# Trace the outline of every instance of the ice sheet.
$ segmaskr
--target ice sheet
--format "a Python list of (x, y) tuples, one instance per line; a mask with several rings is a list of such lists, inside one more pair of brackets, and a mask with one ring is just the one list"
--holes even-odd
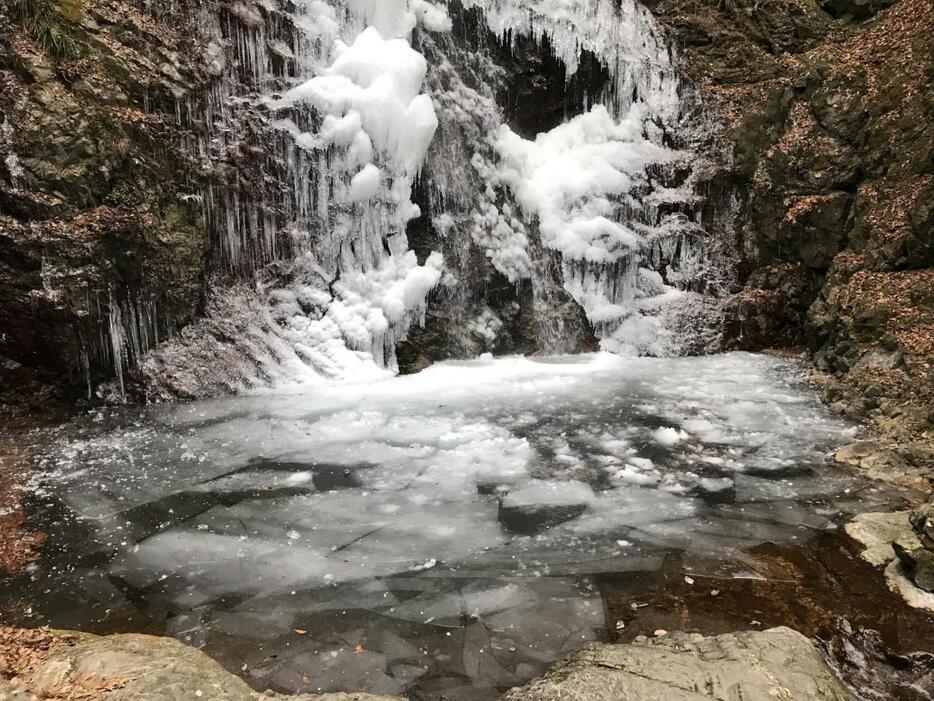
[[(602, 626), (602, 610), (587, 582), (595, 575), (656, 571), (671, 550), (688, 550), (693, 557), (734, 557), (764, 541), (795, 541), (833, 527), (841, 516), (886, 498), (877, 487), (825, 464), (831, 450), (854, 436), (855, 428), (829, 414), (810, 392), (792, 361), (737, 352), (713, 357), (673, 359), (625, 358), (609, 354), (545, 358), (512, 357), (436, 364), (418, 375), (355, 383), (318, 382), (290, 393), (267, 393), (231, 399), (98, 413), (66, 429), (48, 449), (48, 467), (40, 488), (77, 522), (73, 546), (98, 564), (68, 577), (99, 577), (99, 571), (154, 611), (166, 611), (179, 635), (211, 644), (245, 629), (264, 642), (248, 656), (266, 681), (286, 687), (315, 669), (322, 689), (411, 689), (443, 674), (479, 695), (526, 677)], [(352, 639), (372, 635), (381, 642), (371, 656), (354, 658)], [(285, 643), (292, 628), (313, 631), (298, 649)], [(400, 653), (409, 644), (419, 655)]]

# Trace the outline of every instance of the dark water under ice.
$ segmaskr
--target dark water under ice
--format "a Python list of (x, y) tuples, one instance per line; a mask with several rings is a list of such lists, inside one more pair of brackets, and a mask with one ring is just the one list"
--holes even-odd
[(764, 578), (748, 550), (763, 543), (793, 544), (834, 529), (849, 514), (900, 502), (897, 494), (826, 463), (833, 448), (854, 438), (856, 428), (830, 415), (807, 388), (793, 362), (767, 356), (736, 354), (684, 359), (630, 359), (598, 354), (578, 357), (485, 359), (437, 365), (418, 375), (359, 384), (323, 384), (270, 394), (190, 404), (130, 408), (91, 415), (43, 437), (45, 461), (32, 498), (33, 518), (50, 536), (30, 582), (4, 586), (2, 607), (29, 622), (101, 632), (136, 630), (166, 633), (204, 649), (257, 687), (289, 691), (362, 690), (428, 699), (486, 699), (527, 680), (585, 641), (606, 639), (617, 623), (607, 619), (598, 583), (606, 576), (620, 582), (658, 572), (673, 553), (691, 575), (723, 578)]

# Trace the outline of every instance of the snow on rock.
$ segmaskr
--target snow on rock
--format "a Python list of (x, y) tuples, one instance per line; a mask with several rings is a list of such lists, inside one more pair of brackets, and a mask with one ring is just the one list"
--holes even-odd
[(342, 0), (349, 3), (349, 8), (367, 26), (374, 28), (386, 37), (408, 39), (417, 25), (421, 25), (428, 31), (443, 32), (451, 30), (451, 20), (444, 5), (428, 0)]

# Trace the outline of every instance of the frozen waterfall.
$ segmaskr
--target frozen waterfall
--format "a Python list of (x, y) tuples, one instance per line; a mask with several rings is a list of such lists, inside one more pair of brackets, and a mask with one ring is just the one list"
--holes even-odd
[[(609, 69), (610, 81), (587, 112), (529, 141), (502, 124), (491, 137), (495, 161), (478, 165), (491, 185), (509, 188), (526, 222), (537, 221), (543, 245), (559, 254), (564, 287), (585, 310), (605, 350), (629, 354), (665, 355), (679, 352), (684, 331), (673, 331), (680, 311), (700, 301), (692, 291), (699, 289), (711, 264), (704, 252), (700, 212), (701, 198), (695, 193), (697, 156), (670, 146), (684, 130), (680, 81), (673, 52), (649, 11), (635, 0), (468, 0), (468, 4), (482, 8), (490, 28), (507, 43), (520, 34), (547, 41), (557, 58), (566, 64), (569, 77), (577, 70), (582, 50), (590, 51)], [(498, 221), (497, 235), (486, 239), (492, 261), (510, 277), (530, 274), (519, 237), (506, 222)], [(489, 206), (495, 208), (502, 194), (493, 192)]]
[[(476, 282), (459, 263), (475, 247), (512, 285), (530, 285), (540, 318), (534, 351), (563, 352), (567, 323), (550, 311), (571, 298), (581, 307), (605, 349), (626, 354), (677, 355), (683, 331), (673, 332), (685, 307), (698, 302), (709, 262), (704, 250), (694, 154), (673, 144), (683, 144), (680, 86), (673, 53), (648, 11), (634, 0), (466, 0), (459, 8), (481, 13), (491, 33), (507, 46), (521, 35), (548, 44), (571, 78), (579, 68), (581, 51), (591, 52), (611, 76), (600, 95), (588, 95), (581, 114), (530, 140), (511, 130), (495, 98), (502, 71), (482, 49), (468, 54), (449, 37), (454, 27), (446, 5), (419, 0), (303, 0), (292, 3), (236, 3), (218, 19), (217, 40), (208, 50), (223, 77), (206, 105), (180, 105), (178, 117), (206, 125), (203, 138), (191, 149), (221, 154), (232, 164), (224, 182), (204, 193), (205, 208), (217, 247), (205, 318), (148, 356), (142, 364), (145, 383), (155, 394), (196, 396), (292, 383), (366, 376), (396, 370), (396, 347), (414, 325), (423, 323), (433, 290), (442, 285), (450, 305)], [(446, 242), (445, 251), (411, 251), (406, 228), (423, 215)], [(485, 306), (471, 325), (492, 347), (503, 320)], [(430, 194), (427, 212), (412, 201), (422, 177)]]

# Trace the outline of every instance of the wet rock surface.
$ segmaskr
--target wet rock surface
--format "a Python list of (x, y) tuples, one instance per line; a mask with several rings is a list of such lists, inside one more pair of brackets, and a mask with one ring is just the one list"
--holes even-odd
[(934, 500), (911, 512), (909, 519), (912, 530), (907, 530), (893, 541), (893, 547), (898, 557), (904, 565), (911, 579), (916, 586), (925, 591), (934, 593)]
[[(846, 532), (863, 546), (862, 558), (875, 566), (889, 565), (885, 575), (893, 589), (929, 608), (934, 601), (934, 594), (929, 598), (922, 593), (934, 593), (934, 541), (931, 537), (932, 527), (932, 501), (914, 510), (891, 513), (868, 513), (859, 515), (846, 525)], [(916, 588), (921, 591), (913, 592), (911, 588)]]
[(909, 530), (909, 511), (898, 511), (889, 513), (872, 512), (858, 515), (850, 522), (845, 525), (845, 530), (847, 534), (862, 545), (861, 557), (874, 566), (882, 566), (888, 564), (895, 556), (893, 542)]
[(732, 563), (709, 562), (688, 553), (670, 556), (657, 574), (607, 576), (599, 582), (614, 642), (629, 642), (640, 636), (653, 637), (656, 630), (683, 630), (714, 636), (739, 630), (760, 630), (785, 625), (818, 642), (821, 654), (855, 698), (866, 698), (869, 689), (879, 693), (881, 698), (919, 701), (934, 692), (934, 658), (929, 641), (934, 633), (934, 613), (910, 605), (888, 585), (880, 570), (860, 558), (858, 545), (844, 535), (830, 532), (794, 546), (767, 544), (749, 550), (742, 558)]
[(787, 628), (775, 628), (760, 632), (740, 632), (708, 637), (677, 632), (650, 638), (641, 637), (626, 645), (590, 645), (555, 667), (543, 678), (505, 696), (505, 701), (615, 701), (621, 699), (688, 701), (709, 698), (780, 698), (794, 700), (848, 701), (851, 697), (833, 676), (810, 641), (799, 633)]

